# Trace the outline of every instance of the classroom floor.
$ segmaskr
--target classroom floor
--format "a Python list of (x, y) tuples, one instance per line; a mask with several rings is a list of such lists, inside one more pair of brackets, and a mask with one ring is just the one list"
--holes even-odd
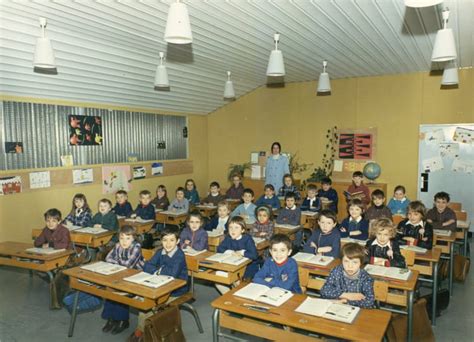
[[(104, 322), (100, 317), (101, 310), (89, 313), (78, 315), (73, 338), (67, 338), (67, 334), (70, 316), (65, 309), (52, 311), (48, 309), (49, 301), (47, 283), (37, 276), (30, 278), (28, 271), (4, 267), (0, 267), (0, 342), (23, 341), (72, 341), (124, 341), (133, 330), (130, 328), (120, 335), (103, 334), (101, 330)], [(441, 342), (462, 341), (472, 341), (474, 337), (474, 271), (471, 271), (465, 284), (455, 283), (455, 290), (449, 307), (437, 321), (437, 325), (434, 329), (436, 340)], [(195, 304), (200, 316), (204, 329), (204, 334), (199, 334), (193, 318), (189, 313), (182, 311), (183, 330), (188, 341), (205, 342), (212, 341), (211, 315), (212, 311), (208, 303), (219, 295), (211, 285), (196, 284), (196, 294), (197, 300)], [(131, 328), (136, 325), (137, 315), (131, 314)], [(252, 338), (254, 342), (260, 339)]]

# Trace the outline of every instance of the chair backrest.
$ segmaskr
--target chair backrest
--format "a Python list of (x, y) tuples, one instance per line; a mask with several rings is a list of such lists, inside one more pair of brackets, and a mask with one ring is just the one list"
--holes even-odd
[(405, 219), (405, 217), (401, 215), (393, 215), (392, 217), (392, 221), (395, 226), (398, 226), (399, 223)]
[(412, 266), (414, 265), (415, 261), (415, 252), (413, 251), (408, 250), (404, 249), (401, 249), (401, 254), (404, 256), (407, 267)]
[(459, 220), (463, 221), (467, 221), (467, 212), (465, 211), (457, 211), (455, 210), (456, 219)]
[(388, 291), (388, 282), (375, 280), (377, 281), (374, 281), (374, 291), (375, 299), (376, 301), (385, 302), (387, 301)]
[(156, 249), (146, 249), (142, 248), (142, 254), (146, 262), (152, 258), (156, 251)]
[(188, 271), (197, 272), (199, 271), (199, 261), (195, 258), (186, 258), (186, 263), (188, 270)]
[(462, 203), (458, 202), (450, 202), (449, 204), (448, 202), (448, 207), (455, 211), (461, 211), (462, 209)]

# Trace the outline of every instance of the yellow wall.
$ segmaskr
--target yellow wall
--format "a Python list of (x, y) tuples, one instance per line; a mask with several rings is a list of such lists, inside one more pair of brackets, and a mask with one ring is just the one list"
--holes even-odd
[[(327, 129), (336, 124), (340, 128), (356, 128), (377, 127), (378, 135), (377, 162), (382, 166), (382, 174), (378, 181), (388, 183), (389, 196), (397, 184), (403, 184), (407, 187), (408, 197), (416, 198), (418, 151), (418, 130), (420, 124), (451, 123), (463, 123), (474, 122), (474, 69), (460, 70), (460, 82), (459, 89), (440, 90), (441, 76), (431, 76), (427, 73), (418, 73), (387, 76), (332, 80), (332, 96), (315, 96), (316, 82), (289, 83), (283, 88), (273, 88), (261, 87), (232, 103), (208, 115), (209, 147), (209, 180), (218, 180), (224, 183), (227, 168), (230, 163), (241, 163), (249, 161), (251, 151), (269, 150), (272, 141), (281, 141), (283, 151), (298, 152), (302, 161), (318, 166), (325, 149), (326, 139), (325, 134)], [(308, 173), (301, 178), (307, 178)]]
[[(44, 227), (43, 214), (48, 208), (58, 208), (65, 216), (71, 208), (71, 202), (74, 194), (80, 192), (85, 194), (94, 212), (97, 212), (97, 204), (100, 199), (105, 197), (110, 199), (114, 202), (113, 195), (102, 195), (102, 189), (100, 185), (85, 185), (56, 189), (41, 189), (13, 195), (0, 196), (0, 241), (10, 240), (27, 242), (31, 241), (31, 229)], [(174, 199), (174, 190), (179, 186), (183, 186), (186, 179), (193, 177), (197, 184), (200, 192), (205, 193), (207, 185), (207, 169), (208, 165), (207, 154), (207, 117), (197, 115), (188, 115), (189, 144), (189, 159), (193, 160), (194, 174), (154, 178), (133, 181), (133, 189), (129, 194), (129, 200), (135, 208), (138, 201), (138, 191), (148, 189), (154, 194), (157, 185), (163, 184), (167, 186), (169, 197)], [(47, 101), (42, 99), (38, 102), (47, 103), (58, 103), (55, 101)], [(0, 177), (7, 172), (0, 171)], [(75, 103), (69, 105), (85, 105)], [(8, 174), (13, 173), (9, 170)]]

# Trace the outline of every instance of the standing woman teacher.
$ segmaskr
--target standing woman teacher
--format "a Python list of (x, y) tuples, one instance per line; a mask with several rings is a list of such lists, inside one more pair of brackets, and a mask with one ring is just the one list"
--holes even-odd
[(283, 176), (289, 172), (289, 161), (287, 157), (281, 154), (281, 146), (279, 142), (274, 142), (271, 147), (272, 154), (267, 159), (265, 173), (265, 184), (273, 184), (276, 194), (279, 190), (283, 185)]

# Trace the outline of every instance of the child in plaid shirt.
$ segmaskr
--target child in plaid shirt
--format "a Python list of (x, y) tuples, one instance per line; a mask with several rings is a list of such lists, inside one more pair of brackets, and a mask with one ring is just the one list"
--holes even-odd
[(72, 225), (76, 226), (87, 227), (92, 218), (92, 212), (87, 202), (87, 200), (84, 194), (79, 193), (74, 196), (72, 202), (72, 208), (70, 212), (63, 222), (66, 225)]
[(263, 205), (256, 208), (256, 212), (257, 220), (254, 225), (252, 230), (251, 235), (255, 237), (265, 238), (265, 239), (269, 240), (273, 234), (274, 223), (272, 217), (272, 211), (268, 206)]
[(285, 174), (283, 178), (283, 185), (279, 190), (278, 196), (281, 197), (285, 197), (289, 193), (293, 193), (296, 200), (300, 200), (301, 197), (297, 187), (294, 183), (293, 177), (289, 174)]

